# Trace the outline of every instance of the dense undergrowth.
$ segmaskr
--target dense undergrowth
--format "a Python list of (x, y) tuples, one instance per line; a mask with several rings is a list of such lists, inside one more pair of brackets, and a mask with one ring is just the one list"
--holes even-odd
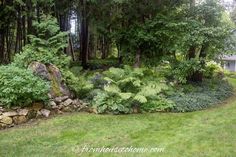
[[(13, 62), (9, 65), (0, 67), (0, 104), (8, 107), (17, 106), (26, 106), (37, 101), (47, 102), (48, 98), (49, 82), (34, 75), (27, 67), (31, 62), (36, 61), (46, 64), (53, 64), (61, 69), (63, 80), (77, 98), (83, 99), (89, 103), (91, 108), (97, 113), (105, 113), (122, 114), (142, 112), (186, 112), (200, 110), (217, 104), (231, 95), (233, 89), (224, 78), (224, 73), (221, 67), (214, 62), (208, 61), (204, 67), (202, 63), (193, 59), (185, 62), (183, 61), (174, 65), (166, 61), (165, 63), (155, 67), (134, 68), (129, 65), (118, 65), (118, 59), (98, 60), (93, 60), (89, 63), (91, 70), (85, 71), (79, 66), (73, 66), (69, 57), (63, 54), (63, 50), (66, 46), (65, 41), (67, 34), (60, 32), (57, 23), (50, 17), (46, 17), (41, 24), (37, 24), (36, 29), (41, 36), (30, 36), (31, 44), (26, 45), (21, 53), (16, 55)], [(187, 78), (193, 73), (198, 71), (203, 73), (205, 79), (200, 83), (195, 83), (189, 82)]]
[[(233, 89), (231, 85), (227, 81), (223, 75), (223, 70), (219, 66), (219, 65), (213, 62), (209, 62), (204, 70), (204, 75), (207, 76), (202, 82), (196, 83), (191, 82), (181, 83), (169, 76), (169, 69), (164, 67), (150, 68), (134, 68), (126, 65), (121, 68), (111, 68), (105, 71), (100, 71), (88, 72), (82, 76), (86, 78), (80, 83), (88, 85), (86, 90), (79, 90), (83, 92), (83, 98), (90, 103), (92, 108), (98, 113), (111, 113), (116, 114), (138, 112), (155, 112), (159, 111), (170, 112), (189, 112), (204, 109), (218, 104), (227, 98), (232, 95)], [(76, 86), (76, 82), (74, 82), (74, 87)], [(175, 77), (179, 77), (176, 74)]]
[(175, 102), (175, 106), (172, 109), (173, 112), (187, 112), (205, 109), (212, 106), (222, 102), (224, 100), (233, 94), (233, 89), (231, 85), (226, 81), (228, 80), (212, 79), (213, 80), (208, 79), (210, 80), (205, 80), (201, 83), (195, 83), (186, 85), (181, 88), (176, 88), (176, 92), (175, 92), (167, 98)]

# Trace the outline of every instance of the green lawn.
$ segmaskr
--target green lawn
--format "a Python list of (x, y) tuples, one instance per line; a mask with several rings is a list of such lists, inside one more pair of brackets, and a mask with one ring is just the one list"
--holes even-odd
[[(162, 113), (148, 114), (126, 115), (117, 116), (109, 115), (98, 115), (82, 113), (78, 113), (70, 115), (66, 115), (46, 120), (39, 120), (32, 124), (28, 124), (18, 127), (2, 131), (0, 131), (0, 157), (32, 157), (36, 156), (40, 157), (95, 156), (143, 156), (183, 157), (199, 157), (203, 156), (212, 157), (232, 157), (236, 156), (236, 98), (232, 97), (223, 104), (217, 107), (202, 111), (190, 113)], [(84, 146), (93, 147), (164, 147), (166, 149), (161, 153), (125, 153), (121, 154), (111, 153), (82, 153), (78, 152), (79, 148)], [(236, 86), (236, 79), (229, 79)]]

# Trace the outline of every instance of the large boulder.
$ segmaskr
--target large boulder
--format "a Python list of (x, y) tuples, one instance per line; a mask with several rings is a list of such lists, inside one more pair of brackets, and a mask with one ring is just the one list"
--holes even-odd
[(62, 75), (59, 68), (52, 64), (45, 65), (45, 64), (38, 62), (32, 62), (29, 66), (28, 68), (32, 70), (34, 74), (42, 78), (43, 79), (47, 80), (51, 82), (51, 85), (50, 96), (53, 98), (61, 96), (70, 96), (71, 94), (68, 87), (66, 85), (63, 81), (62, 76)]
[(55, 65), (49, 64), (47, 67), (48, 70), (50, 75), (51, 85), (51, 89), (50, 93), (54, 98), (60, 96), (70, 96), (70, 92), (68, 88), (64, 82), (63, 83), (62, 75), (60, 71)]
[(32, 70), (34, 74), (38, 75), (39, 76), (43, 79), (48, 80), (50, 80), (50, 76), (48, 71), (46, 65), (43, 64), (39, 62), (34, 61), (34, 62), (31, 63), (28, 68)]

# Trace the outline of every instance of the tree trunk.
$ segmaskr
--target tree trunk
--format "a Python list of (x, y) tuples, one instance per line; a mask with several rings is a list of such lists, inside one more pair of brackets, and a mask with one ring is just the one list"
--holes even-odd
[(118, 63), (120, 66), (123, 62), (123, 59), (121, 51), (121, 44), (120, 43), (116, 43), (117, 48), (118, 52)]
[(135, 62), (134, 67), (136, 68), (140, 68), (141, 66), (141, 50), (139, 47), (136, 52)]
[[(207, 46), (208, 48), (207, 44), (206, 44), (202, 46), (199, 57), (201, 60), (201, 64), (200, 65), (201, 67), (205, 67), (205, 63), (206, 53)], [(203, 72), (201, 71), (197, 71), (195, 75), (195, 79), (194, 80), (198, 82), (202, 82), (203, 80)]]
[(106, 58), (105, 45), (105, 38), (103, 34), (102, 38), (102, 42), (101, 47), (102, 45), (101, 50), (101, 54), (102, 52), (101, 58), (104, 59)]
[(26, 23), (26, 19), (24, 15), (22, 18), (22, 32), (23, 46), (27, 45), (26, 44), (26, 29), (25, 25)]
[[(202, 82), (203, 80), (203, 72), (201, 71), (196, 71), (190, 76), (189, 76), (188, 80), (194, 82)], [(201, 62), (200, 66), (203, 67), (205, 66), (205, 63), (204, 58), (206, 57), (206, 53), (207, 45), (203, 45), (201, 50), (200, 53), (199, 58), (202, 59)], [(195, 55), (195, 48), (194, 51), (190, 47), (189, 55), (189, 59), (197, 57)]]
[(37, 1), (36, 8), (36, 14), (38, 23), (40, 23), (40, 7), (38, 2)]
[(15, 49), (15, 53), (19, 52), (21, 49), (21, 41), (22, 43), (21, 38), (22, 33), (21, 22), (22, 22), (21, 19), (21, 10), (19, 6), (18, 5), (17, 14), (17, 25), (16, 34)]
[[(27, 12), (27, 35), (32, 34), (34, 34), (34, 30), (32, 24), (33, 19), (32, 14), (33, 13), (32, 8), (33, 10), (32, 1), (31, 0), (27, 0), (26, 2)], [(28, 41), (29, 43), (29, 39), (27, 39)]]
[(188, 59), (191, 59), (196, 57), (196, 48), (193, 46), (191, 46), (188, 52), (188, 56), (187, 54)]
[(4, 63), (4, 59), (5, 47), (5, 35), (4, 30), (0, 30), (0, 64)]
[(80, 37), (81, 45), (80, 44), (81, 48), (81, 51), (80, 54), (81, 52), (82, 66), (85, 70), (86, 69), (88, 68), (87, 62), (88, 56), (88, 20), (86, 6), (86, 0), (80, 0), (82, 8), (81, 11), (82, 18), (81, 23), (81, 33)]
[(71, 55), (73, 61), (75, 61), (74, 48), (72, 38), (70, 34), (69, 35), (69, 44)]

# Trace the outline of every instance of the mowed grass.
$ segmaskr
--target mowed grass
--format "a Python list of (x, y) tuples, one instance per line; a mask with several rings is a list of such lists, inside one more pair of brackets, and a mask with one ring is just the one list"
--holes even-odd
[[(232, 157), (236, 156), (236, 97), (233, 96), (224, 103), (216, 107), (201, 111), (189, 113), (161, 113), (147, 114), (125, 115), (113, 116), (115, 115), (98, 115), (83, 113), (77, 113), (57, 117), (46, 120), (39, 120), (33, 123), (2, 131), (0, 131), (0, 157), (56, 157), (97, 156), (105, 157), (120, 156), (146, 157), (151, 156), (155, 157), (159, 156), (168, 157)], [(78, 151), (85, 146), (90, 147), (145, 147), (149, 148), (154, 147), (161, 147), (165, 148), (163, 153), (104, 153), (80, 152)], [(229, 80), (236, 86), (236, 79)]]

